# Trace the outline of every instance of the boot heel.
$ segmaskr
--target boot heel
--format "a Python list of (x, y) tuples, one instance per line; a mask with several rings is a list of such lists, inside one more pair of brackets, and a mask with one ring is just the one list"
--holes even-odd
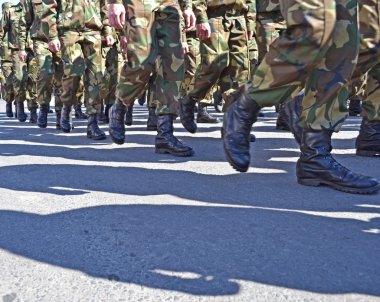
[(316, 187), (321, 185), (321, 182), (317, 180), (313, 179), (304, 179), (298, 178), (297, 180), (299, 184), (307, 186), (311, 186)]

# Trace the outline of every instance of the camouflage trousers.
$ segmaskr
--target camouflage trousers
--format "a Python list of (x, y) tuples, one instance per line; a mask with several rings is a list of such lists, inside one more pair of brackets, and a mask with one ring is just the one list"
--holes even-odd
[(8, 103), (13, 101), (14, 99), (13, 81), (13, 77), (12, 62), (2, 62), (2, 66), (1, 66), (4, 77), (4, 85), (2, 95), (4, 100)]
[(260, 63), (263, 59), (266, 54), (269, 50), (269, 46), (271, 45), (273, 41), (279, 37), (281, 32), (286, 28), (286, 24), (283, 16), (280, 11), (275, 11), (271, 12), (257, 12), (256, 33), (256, 39), (258, 50), (258, 62)]
[(37, 69), (37, 65), (36, 60), (34, 55), (31, 51), (27, 51), (27, 57), (26, 62), (22, 62), (19, 58), (19, 50), (12, 50), (12, 54), (13, 76), (13, 85), (15, 101), (18, 102), (23, 102), (27, 99), (27, 105), (28, 109), (35, 108), (39, 107), (36, 101), (36, 87)]
[(338, 131), (347, 114), (348, 83), (354, 69), (359, 50), (358, 9), (354, 2), (347, 0), (307, 0), (303, 1), (291, 0), (286, 1), (280, 0), (281, 6), (287, 25), (286, 35), (282, 35), (272, 43), (267, 54), (254, 73), (253, 83), (247, 86), (248, 93), (260, 106), (273, 106), (285, 100), (305, 86), (305, 96), (302, 104), (303, 108), (299, 125), (305, 128), (318, 130), (323, 129)]
[(198, 101), (206, 98), (214, 86), (219, 83), (221, 93), (241, 87), (249, 79), (249, 60), (248, 45), (246, 21), (244, 15), (232, 16), (228, 18), (224, 15), (215, 17), (209, 16), (209, 22), (211, 29), (211, 37), (200, 42), (201, 65), (199, 67), (195, 76), (194, 88), (187, 95)]
[(350, 98), (354, 95), (363, 95), (362, 114), (364, 116), (371, 120), (380, 120), (380, 63), (380, 33), (380, 3), (376, 0), (366, 0), (364, 1), (359, 1), (359, 20), (361, 40), (360, 41), (360, 49), (358, 61), (351, 80), (350, 93), (351, 93)]
[(250, 40), (248, 45), (249, 51), (249, 52), (250, 72), (252, 73), (258, 64), (258, 46), (256, 41), (256, 37), (255, 37)]
[(34, 40), (34, 48), (37, 61), (37, 79), (36, 83), (37, 89), (37, 102), (41, 105), (49, 105), (52, 97), (53, 89), (54, 87), (55, 101), (55, 109), (59, 111), (62, 107), (62, 103), (60, 98), (62, 90), (62, 84), (61, 84), (63, 73), (63, 63), (60, 57), (60, 54), (55, 54), (50, 51), (48, 43), (46, 42)]
[(77, 94), (79, 88), (82, 75), (83, 77), (85, 92), (88, 96), (87, 113), (91, 115), (99, 112), (101, 107), (100, 90), (100, 85), (103, 79), (104, 68), (102, 63), (101, 48), (101, 37), (100, 33), (80, 33), (72, 31), (68, 31), (63, 33), (61, 37), (62, 47), (62, 58), (64, 69), (62, 80), (62, 91), (61, 100), (63, 104), (71, 106), (77, 104), (78, 99)]
[(159, 105), (155, 111), (159, 114), (167, 114), (178, 115), (178, 102), (180, 94), (180, 89), (184, 76), (184, 65), (183, 52), (181, 40), (181, 13), (178, 6), (165, 7), (161, 5), (155, 12), (149, 12), (149, 7), (145, 7), (142, 3), (137, 1), (133, 4), (127, 5), (127, 14), (130, 18), (126, 28), (127, 46), (127, 53), (128, 59), (122, 70), (120, 80), (117, 89), (117, 97), (126, 105), (132, 104), (143, 92), (147, 88), (147, 84), (157, 60), (158, 67), (156, 81), (156, 92)]
[(102, 56), (103, 64), (105, 67), (105, 72), (103, 76), (103, 80), (101, 86), (101, 92), (100, 96), (104, 101), (105, 105), (111, 105), (115, 102), (116, 94), (116, 88), (119, 81), (122, 68), (124, 63), (124, 59), (122, 54), (118, 48), (116, 44), (111, 47), (102, 47)]
[(186, 39), (189, 49), (189, 51), (185, 54), (184, 58), (185, 62), (185, 71), (184, 80), (182, 84), (181, 92), (181, 96), (187, 95), (187, 92), (192, 90), (194, 86), (194, 82), (197, 69), (197, 67), (200, 63), (200, 56), (199, 49), (200, 43), (195, 31), (191, 31), (186, 33)]

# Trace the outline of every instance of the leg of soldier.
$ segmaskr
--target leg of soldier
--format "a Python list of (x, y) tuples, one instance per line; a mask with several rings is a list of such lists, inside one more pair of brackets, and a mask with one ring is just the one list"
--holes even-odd
[(359, 48), (359, 38), (357, 21), (357, 8), (348, 1), (315, 1), (310, 0), (301, 2), (291, 1), (281, 2), (288, 28), (286, 35), (282, 35), (270, 46), (270, 50), (254, 74), (253, 85), (248, 86), (248, 94), (243, 93), (225, 115), (224, 124), (225, 131), (224, 146), (226, 156), (235, 169), (243, 172), (248, 169), (250, 160), (248, 134), (260, 108), (277, 104), (285, 99), (307, 80), (303, 105), (303, 121), (304, 129), (301, 141), (301, 156), (297, 164), (297, 174), (298, 182), (305, 185), (317, 186), (322, 184), (345, 192), (366, 194), (376, 192), (380, 187), (377, 180), (354, 173), (337, 163), (331, 155), (331, 135), (334, 130), (338, 129), (345, 116), (347, 109), (343, 104), (348, 99), (348, 90), (345, 86), (352, 73)]
[(32, 51), (28, 51), (27, 64), (28, 69), (27, 86), (27, 103), (28, 109), (30, 112), (30, 118), (29, 122), (32, 123), (37, 123), (37, 110), (38, 106), (37, 99), (36, 82), (37, 78), (37, 63), (36, 58), (33, 52)]
[(147, 130), (150, 131), (157, 131), (157, 126), (158, 120), (156, 112), (157, 107), (161, 108), (160, 107), (156, 91), (157, 91), (156, 84), (156, 83), (158, 64), (156, 59), (156, 63), (149, 80), (147, 94), (148, 117), (147, 122)]
[(4, 85), (3, 97), (7, 104), (6, 105), (6, 109), (7, 117), (13, 117), (12, 103), (14, 99), (13, 80), (12, 62), (3, 62), (2, 65), (2, 71), (5, 78)]
[(19, 51), (13, 50), (12, 51), (13, 77), (13, 85), (17, 110), (17, 117), (21, 122), (25, 122), (27, 117), (24, 111), (24, 102), (26, 99), (26, 93), (27, 71), (27, 65), (25, 62), (21, 62), (19, 58)]
[(156, 60), (157, 52), (157, 42), (154, 38), (155, 33), (154, 22), (154, 13), (148, 14), (144, 4), (139, 2), (134, 2), (127, 6), (127, 14), (135, 17), (126, 25), (127, 37), (127, 62), (123, 66), (116, 92), (117, 99), (114, 105), (111, 107), (109, 117), (110, 117), (109, 130), (112, 140), (118, 144), (123, 144), (125, 140), (125, 121), (126, 107), (134, 102), (143, 92), (146, 87)]
[(186, 38), (189, 49), (189, 51), (185, 54), (184, 58), (185, 66), (185, 71), (184, 80), (181, 89), (181, 96), (186, 96), (187, 92), (193, 89), (196, 71), (200, 61), (199, 48), (200, 43), (195, 31), (191, 31), (186, 33)]
[(53, 55), (49, 49), (48, 43), (41, 41), (34, 41), (34, 45), (35, 53), (37, 61), (37, 79), (36, 83), (37, 89), (37, 101), (40, 107), (38, 119), (38, 126), (41, 128), (47, 128), (47, 119), (49, 108), (50, 103), (53, 90), (53, 78), (54, 70)]
[(85, 63), (80, 42), (84, 38), (77, 33), (71, 31), (69, 32), (65, 32), (62, 36), (62, 59), (64, 67), (62, 81), (62, 89), (61, 100), (63, 104), (61, 119), (61, 128), (63, 132), (69, 132), (72, 130), (71, 113), (72, 106), (77, 103), (77, 95), (81, 78), (85, 70)]
[(56, 122), (56, 129), (60, 130), (61, 128), (60, 124), (62, 108), (63, 106), (61, 99), (62, 92), (62, 88), (63, 66), (63, 62), (61, 58), (59, 52), (59, 55), (55, 54), (53, 56), (54, 78), (53, 77), (54, 95), (55, 102)]
[(380, 64), (378, 64), (372, 68), (368, 74), (367, 84), (365, 90), (365, 92), (362, 104), (362, 114), (363, 118), (359, 134), (356, 140), (356, 154), (362, 156), (380, 156)]
[(86, 94), (83, 80), (83, 76), (81, 76), (80, 79), (79, 87), (76, 94), (76, 102), (74, 106), (75, 116), (76, 119), (86, 119), (87, 121), (88, 115), (83, 112), (82, 111), (82, 105), (83, 103), (86, 108), (87, 106), (88, 94)]
[(109, 56), (108, 55), (113, 47), (110, 47), (102, 43), (101, 48), (102, 66), (104, 66), (104, 71), (102, 80), (100, 84), (100, 93), (101, 105), (100, 110), (98, 114), (98, 120), (104, 122), (106, 122), (106, 116), (104, 112), (104, 104), (103, 102), (106, 98), (107, 94), (110, 89), (110, 80), (111, 76), (109, 72), (109, 64), (107, 61)]
[(200, 47), (201, 63), (198, 67), (195, 77), (194, 88), (189, 92), (187, 96), (181, 99), (180, 112), (181, 121), (184, 127), (191, 133), (195, 133), (197, 129), (197, 125), (194, 121), (194, 109), (195, 103), (205, 99), (213, 87), (217, 84), (224, 69), (228, 67), (229, 63), (229, 53), (228, 42), (230, 34), (229, 28), (230, 26), (230, 21), (223, 16), (209, 17), (209, 23), (211, 30), (211, 37), (200, 42)]
[(180, 95), (180, 89), (184, 76), (184, 59), (181, 38), (181, 12), (179, 7), (171, 6), (160, 9), (156, 14), (156, 36), (158, 51), (158, 65), (156, 83), (156, 91), (159, 102), (159, 106), (156, 110), (158, 116), (157, 133), (155, 141), (155, 149), (156, 153), (168, 153), (177, 156), (189, 156), (193, 155), (193, 150), (179, 141), (173, 134), (173, 120), (178, 116), (178, 107)]
[(101, 35), (100, 34), (87, 34), (83, 35), (83, 41), (81, 41), (82, 50), (86, 66), (84, 76), (85, 91), (88, 95), (87, 110), (88, 118), (87, 137), (96, 140), (101, 140), (106, 138), (105, 133), (99, 128), (98, 124), (97, 115), (100, 111), (101, 107), (100, 89), (100, 85), (102, 81), (105, 67), (102, 63), (101, 44)]

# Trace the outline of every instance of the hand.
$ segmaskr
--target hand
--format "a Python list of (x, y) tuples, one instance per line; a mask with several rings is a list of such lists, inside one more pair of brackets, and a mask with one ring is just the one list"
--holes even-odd
[(186, 29), (186, 31), (190, 31), (190, 30), (194, 29), (195, 25), (196, 18), (194, 13), (192, 9), (186, 9), (183, 14), (184, 14), (185, 23)]
[(253, 38), (253, 36), (254, 32), (252, 31), (247, 31), (247, 34), (248, 40), (252, 40)]
[(117, 29), (123, 29), (125, 24), (125, 14), (126, 14), (124, 5), (122, 4), (109, 4), (109, 13), (108, 11), (109, 21), (111, 26)]
[(59, 52), (61, 48), (61, 44), (59, 40), (57, 39), (55, 40), (53, 40), (49, 42), (49, 48), (51, 52), (55, 53)]
[(122, 52), (125, 53), (127, 52), (127, 38), (124, 36), (122, 36), (121, 39), (120, 44)]
[(197, 35), (201, 40), (210, 38), (211, 34), (211, 29), (209, 23), (201, 23), (196, 25), (196, 31)]
[(107, 37), (106, 35), (106, 43), (108, 47), (114, 46), (113, 45), (115, 42), (115, 40), (113, 36), (112, 35), (108, 35)]
[(189, 47), (187, 42), (182, 42), (182, 47), (184, 55), (186, 55), (189, 51)]
[(26, 62), (27, 54), (25, 50), (21, 50), (20, 52), (19, 50), (19, 58), (22, 62)]

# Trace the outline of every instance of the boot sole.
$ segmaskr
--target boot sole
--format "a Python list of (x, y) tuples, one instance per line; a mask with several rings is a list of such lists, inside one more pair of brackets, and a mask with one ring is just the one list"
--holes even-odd
[(39, 128), (47, 128), (47, 124), (37, 124)]
[(202, 120), (204, 121), (200, 120), (197, 120), (197, 123), (210, 124), (216, 124), (222, 122), (218, 120), (219, 121), (208, 121)]
[(157, 131), (157, 127), (155, 126), (147, 126), (147, 131)]
[(106, 138), (106, 136), (98, 136), (100, 137), (95, 136), (87, 135), (87, 138), (94, 140), (105, 140)]
[(118, 140), (113, 137), (111, 133), (110, 134), (111, 138), (114, 143), (119, 145), (123, 145), (125, 142), (125, 138), (122, 140)]
[(369, 151), (361, 150), (357, 150), (356, 153), (356, 155), (360, 156), (369, 157), (380, 157), (380, 152), (378, 151)]
[(232, 159), (229, 154), (226, 150), (225, 145), (224, 148), (224, 152), (228, 162), (229, 162), (229, 163), (236, 171), (241, 172), (243, 173), (248, 171), (249, 167), (249, 165), (246, 167), (242, 167), (236, 164), (235, 163)]
[(316, 187), (320, 186), (325, 185), (334, 189), (340, 191), (347, 193), (358, 194), (372, 194), (376, 192), (380, 189), (380, 183), (375, 186), (370, 188), (349, 188), (332, 183), (331, 182), (312, 179), (300, 179), (298, 178), (297, 180), (299, 184), (307, 186), (311, 186)]
[(194, 155), (194, 151), (193, 150), (185, 152), (181, 152), (181, 153), (174, 152), (169, 149), (157, 149), (156, 147), (155, 152), (155, 153), (160, 154), (169, 154), (180, 157), (189, 157)]

